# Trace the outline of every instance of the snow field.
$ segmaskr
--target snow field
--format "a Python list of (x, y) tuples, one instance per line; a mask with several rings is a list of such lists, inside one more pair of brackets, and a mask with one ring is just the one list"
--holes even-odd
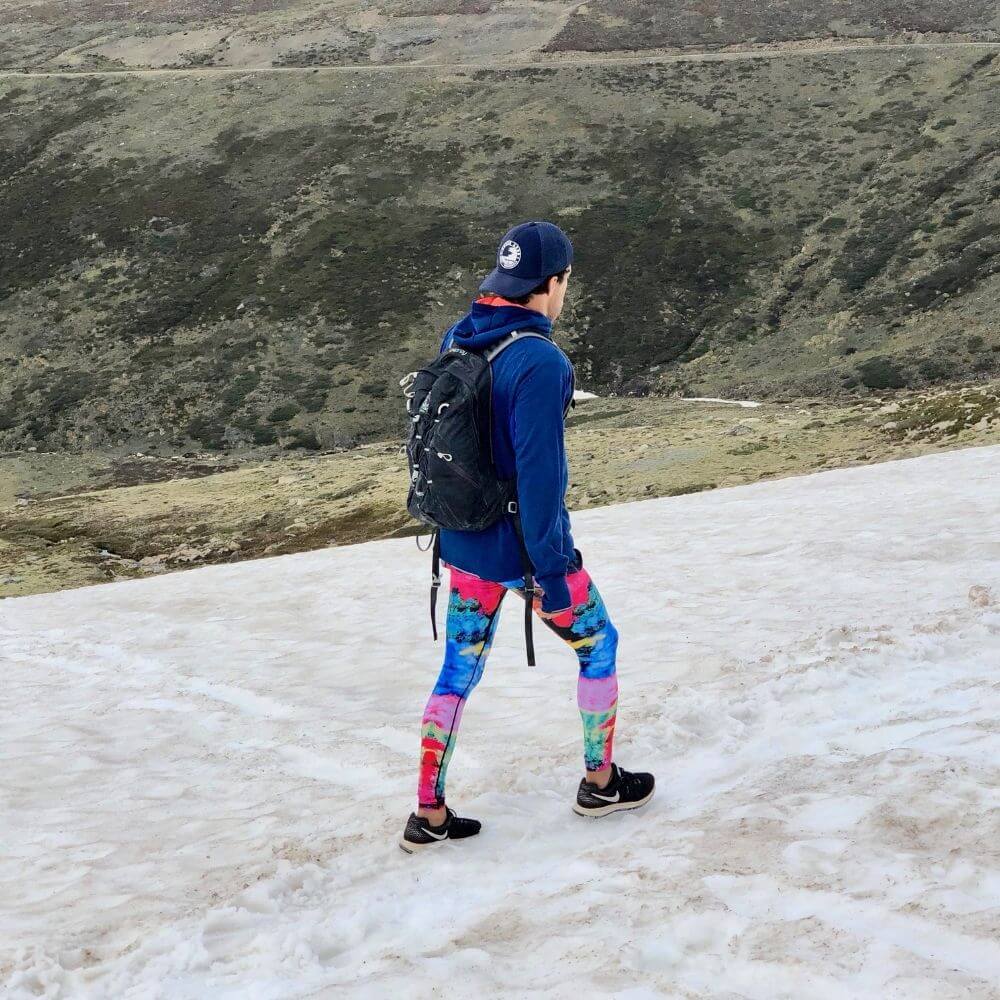
[(594, 821), (570, 813), (581, 757), (573, 656), (548, 634), (538, 634), (539, 668), (525, 667), (518, 614), (508, 611), (484, 679), (468, 705), (449, 779), (449, 801), (487, 824), (480, 839), (411, 859), (394, 847), (414, 795), (420, 713), (439, 664), (426, 619), (427, 559), (408, 541), (377, 543), (0, 603), (0, 707), (6, 732), (0, 750), (0, 996), (21, 998), (223, 998), (503, 996), (957, 1000), (1000, 996), (1000, 447), (989, 448), (586, 512), (574, 518), (577, 541), (621, 631), (619, 761), (658, 773), (658, 795), (646, 811)]

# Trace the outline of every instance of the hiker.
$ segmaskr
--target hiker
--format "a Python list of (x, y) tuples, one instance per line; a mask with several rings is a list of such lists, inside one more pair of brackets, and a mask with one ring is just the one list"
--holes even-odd
[[(485, 280), (469, 314), (445, 333), (438, 361), (403, 381), (411, 414), (411, 512), (431, 524), (489, 525), (477, 530), (439, 530), (435, 537), (434, 587), (439, 586), (439, 560), (451, 570), (444, 663), (423, 715), (417, 811), (409, 816), (400, 845), (407, 852), (479, 834), (481, 822), (457, 816), (445, 803), (445, 780), (465, 702), (481, 679), (505, 595), (512, 590), (525, 601), (529, 662), (534, 662), (530, 627), (532, 610), (575, 651), (579, 660), (578, 701), (583, 723), (585, 770), (573, 809), (583, 816), (600, 816), (645, 805), (654, 793), (653, 775), (627, 772), (613, 763), (613, 747), (618, 691), (616, 672), (617, 632), (574, 544), (564, 499), (569, 480), (564, 444), (564, 420), (574, 398), (574, 372), (570, 361), (552, 339), (553, 323), (561, 313), (572, 269), (573, 249), (569, 238), (551, 222), (531, 222), (514, 227), (500, 242), (496, 267)], [(480, 445), (497, 487), (473, 485), (472, 458), (458, 455), (472, 434), (443, 428), (458, 420), (462, 402), (441, 394), (461, 391), (479, 371), (487, 388), (480, 425), (488, 428)], [(455, 446), (441, 452), (441, 435), (450, 433)], [(430, 597), (433, 620), (436, 592)]]

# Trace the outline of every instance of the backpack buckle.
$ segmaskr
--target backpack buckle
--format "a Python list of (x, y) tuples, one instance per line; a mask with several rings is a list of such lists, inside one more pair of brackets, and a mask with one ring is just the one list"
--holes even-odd
[(510, 501), (507, 505), (507, 513), (511, 515), (518, 515), (519, 509), (517, 501)]

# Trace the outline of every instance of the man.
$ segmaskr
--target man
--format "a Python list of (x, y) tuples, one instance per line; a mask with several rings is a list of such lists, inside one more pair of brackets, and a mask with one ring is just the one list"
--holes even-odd
[[(552, 340), (553, 323), (561, 314), (572, 269), (573, 249), (568, 237), (552, 223), (533, 222), (514, 227), (500, 243), (496, 267), (484, 281), (470, 313), (445, 334), (442, 351), (454, 346), (481, 353), (518, 330), (534, 334), (515, 341), (493, 360), (491, 451), (500, 479), (516, 480), (520, 527), (536, 585), (535, 611), (579, 658), (578, 703), (583, 722), (585, 770), (573, 809), (581, 815), (598, 816), (645, 805), (654, 793), (654, 776), (625, 772), (612, 761), (617, 702), (616, 655), (618, 634), (574, 544), (564, 499), (569, 480), (564, 445), (564, 420), (574, 396), (574, 373), (570, 361)], [(499, 616), (500, 604), (509, 589), (525, 598), (523, 554), (514, 518), (508, 516), (482, 532), (441, 531), (441, 557), (451, 570), (445, 660), (423, 717), (417, 812), (410, 816), (399, 846), (409, 852), (480, 833), (481, 823), (460, 817), (445, 805), (445, 780), (465, 702), (481, 678)]]

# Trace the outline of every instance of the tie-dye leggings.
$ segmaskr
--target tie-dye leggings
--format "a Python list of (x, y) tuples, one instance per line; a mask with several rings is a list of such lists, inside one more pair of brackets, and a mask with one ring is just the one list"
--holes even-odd
[[(519, 580), (502, 584), (484, 580), (451, 567), (445, 658), (440, 675), (423, 716), (418, 797), (420, 806), (433, 809), (444, 805), (446, 773), (455, 744), (464, 704), (481, 679), (499, 616), (500, 605), (508, 590), (520, 590), (523, 598), (523, 585)], [(589, 771), (601, 770), (611, 765), (618, 692), (616, 672), (617, 631), (609, 619), (603, 601), (586, 570), (582, 568), (567, 577), (573, 608), (545, 623), (575, 650), (579, 660), (578, 703), (583, 722), (585, 767)]]

